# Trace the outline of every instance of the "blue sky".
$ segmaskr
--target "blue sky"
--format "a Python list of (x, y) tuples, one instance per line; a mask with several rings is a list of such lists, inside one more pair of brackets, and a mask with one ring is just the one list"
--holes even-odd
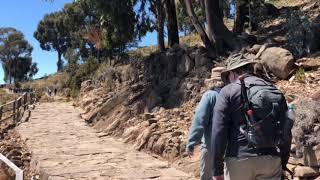
[[(47, 2), (43, 0), (2, 0), (0, 8), (0, 27), (13, 27), (23, 32), (26, 38), (33, 47), (34, 49), (32, 55), (33, 61), (38, 63), (39, 72), (35, 77), (40, 77), (46, 74), (50, 74), (55, 72), (57, 67), (56, 68), (57, 53), (45, 51), (41, 49), (37, 40), (33, 37), (33, 33), (36, 29), (39, 21), (43, 18), (44, 15), (58, 10), (61, 10), (66, 3), (72, 2), (72, 0), (56, 0), (52, 2)], [(153, 45), (156, 44), (156, 33), (148, 33), (146, 37), (145, 36), (139, 44), (141, 46)], [(4, 83), (3, 82), (3, 71), (1, 66), (0, 69), (0, 84)]]

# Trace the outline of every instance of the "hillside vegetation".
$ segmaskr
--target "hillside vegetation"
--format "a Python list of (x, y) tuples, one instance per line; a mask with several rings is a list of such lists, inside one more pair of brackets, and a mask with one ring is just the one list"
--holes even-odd
[(17, 99), (17, 95), (8, 93), (5, 89), (1, 89), (0, 87), (0, 105), (5, 104), (11, 101), (15, 100), (16, 97)]

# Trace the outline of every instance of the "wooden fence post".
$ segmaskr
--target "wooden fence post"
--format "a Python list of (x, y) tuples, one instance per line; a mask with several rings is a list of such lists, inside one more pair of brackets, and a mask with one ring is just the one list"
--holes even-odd
[(3, 107), (2, 105), (0, 108), (0, 122), (2, 119)]
[(17, 100), (13, 101), (13, 122), (16, 123), (16, 101)]
[(27, 109), (28, 99), (27, 100), (28, 93), (25, 93), (24, 96), (24, 101), (23, 105), (24, 107), (24, 111)]

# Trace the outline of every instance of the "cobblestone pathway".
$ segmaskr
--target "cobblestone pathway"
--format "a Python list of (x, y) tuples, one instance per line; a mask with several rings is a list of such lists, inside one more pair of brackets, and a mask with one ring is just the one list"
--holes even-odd
[(167, 162), (162, 161), (142, 152), (138, 152), (132, 149), (129, 145), (125, 144), (114, 138), (105, 136), (103, 137), (92, 128), (87, 126), (86, 124), (79, 116), (78, 110), (67, 103), (56, 102), (52, 103), (43, 103), (37, 106), (33, 112), (29, 121), (20, 125), (17, 130), (21, 136), (27, 143), (32, 152), (32, 165), (40, 172), (41, 180), (50, 179), (54, 180), (67, 179), (97, 179), (101, 180), (110, 179), (114, 180), (123, 179), (129, 179), (133, 180), (144, 179), (163, 179), (168, 180), (189, 179), (193, 179), (190, 175), (170, 167)]

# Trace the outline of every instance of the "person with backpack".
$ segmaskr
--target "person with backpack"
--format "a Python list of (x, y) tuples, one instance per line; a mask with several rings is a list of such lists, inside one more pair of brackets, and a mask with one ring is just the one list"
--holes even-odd
[(282, 169), (287, 170), (286, 165), (289, 159), (290, 149), (292, 138), (291, 129), (293, 125), (293, 121), (286, 116), (288, 108), (283, 94), (274, 86), (263, 79), (257, 77), (252, 74), (254, 62), (247, 59), (245, 55), (241, 54), (237, 54), (228, 58), (227, 63), (227, 69), (221, 73), (222, 79), (231, 83), (223, 88), (222, 88), (217, 99), (212, 119), (212, 131), (211, 144), (213, 167), (213, 180), (221, 180), (225, 179), (230, 180), (280, 180), (283, 175)]
[(212, 124), (211, 120), (213, 112), (213, 107), (215, 106), (216, 98), (221, 88), (225, 84), (221, 81), (220, 72), (225, 69), (222, 67), (217, 67), (212, 69), (211, 79), (208, 80), (211, 86), (209, 90), (204, 93), (198, 105), (193, 119), (188, 138), (188, 142), (186, 148), (186, 153), (189, 157), (193, 156), (194, 148), (195, 145), (202, 141), (201, 146), (200, 169), (200, 180), (212, 180), (212, 163), (210, 158), (211, 156), (209, 152), (210, 145), (211, 129)]

